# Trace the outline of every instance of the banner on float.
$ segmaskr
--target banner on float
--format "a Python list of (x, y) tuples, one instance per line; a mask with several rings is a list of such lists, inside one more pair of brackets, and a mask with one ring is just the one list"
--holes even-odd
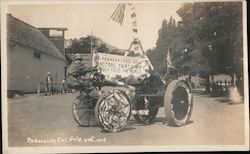
[(101, 68), (102, 74), (103, 74), (108, 78), (116, 78), (117, 76), (124, 77), (128, 77), (129, 75), (133, 75), (134, 77), (138, 77), (146, 73), (146, 72), (144, 71), (149, 69), (148, 59), (147, 58), (139, 57), (135, 57), (118, 55), (101, 53), (96, 53), (92, 56), (94, 56), (94, 64), (92, 65), (99, 66), (97, 67)]

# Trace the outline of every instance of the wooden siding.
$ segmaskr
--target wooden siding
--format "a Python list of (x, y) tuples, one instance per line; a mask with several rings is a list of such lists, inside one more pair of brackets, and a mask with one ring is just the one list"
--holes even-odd
[(37, 90), (37, 84), (40, 83), (44, 83), (46, 78), (47, 72), (51, 72), (54, 78), (54, 82), (57, 83), (61, 83), (61, 82), (64, 78), (64, 69), (66, 65), (65, 61), (59, 58), (47, 55), (41, 53), (41, 55), (40, 59), (34, 57), (34, 51), (31, 50), (18, 45), (18, 44), (13, 43), (15, 44), (8, 42), (12, 45), (10, 46), (12, 47), (8, 46), (7, 58), (8, 78), (8, 90), (22, 90), (25, 92), (36, 92)]

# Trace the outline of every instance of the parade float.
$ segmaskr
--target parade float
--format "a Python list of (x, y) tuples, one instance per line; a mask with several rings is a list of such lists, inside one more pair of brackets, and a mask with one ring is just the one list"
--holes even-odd
[(84, 88), (78, 88), (79, 94), (73, 102), (73, 116), (76, 122), (81, 126), (94, 126), (99, 125), (104, 131), (111, 132), (119, 132), (126, 126), (132, 115), (138, 123), (147, 124), (153, 124), (157, 115), (159, 108), (164, 107), (166, 116), (167, 124), (173, 126), (182, 126), (188, 123), (191, 117), (193, 106), (193, 99), (191, 86), (185, 81), (169, 77), (168, 74), (163, 77), (156, 72), (154, 68), (143, 49), (140, 41), (137, 35), (138, 31), (137, 26), (135, 8), (132, 4), (119, 4), (110, 18), (122, 25), (125, 7), (129, 6), (131, 10), (133, 40), (127, 53), (123, 55), (118, 55), (103, 53), (98, 53), (93, 50), (91, 52), (91, 65), (98, 68), (94, 71), (85, 74), (84, 78), (92, 83), (96, 90), (89, 92), (84, 91)]

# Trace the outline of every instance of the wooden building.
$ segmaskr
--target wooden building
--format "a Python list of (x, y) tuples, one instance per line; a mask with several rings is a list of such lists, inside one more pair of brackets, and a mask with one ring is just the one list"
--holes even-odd
[(9, 14), (7, 16), (7, 62), (8, 82), (7, 84), (8, 92), (18, 91), (22, 91), (24, 93), (32, 93), (37, 91), (37, 87), (39, 83), (44, 83), (46, 78), (47, 72), (51, 72), (54, 79), (54, 83), (60, 83), (65, 77), (65, 72), (67, 64), (65, 58), (60, 51), (56, 47), (40, 30), (35, 27), (16, 18)]

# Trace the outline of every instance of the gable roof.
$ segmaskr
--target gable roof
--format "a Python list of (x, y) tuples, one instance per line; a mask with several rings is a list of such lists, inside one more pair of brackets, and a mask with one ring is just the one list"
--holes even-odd
[(42, 53), (49, 55), (65, 60), (64, 56), (61, 53), (55, 46), (52, 42), (51, 42), (36, 28), (16, 18), (9, 14), (7, 16), (7, 40), (10, 41), (14, 42), (23, 46), (37, 50)]

